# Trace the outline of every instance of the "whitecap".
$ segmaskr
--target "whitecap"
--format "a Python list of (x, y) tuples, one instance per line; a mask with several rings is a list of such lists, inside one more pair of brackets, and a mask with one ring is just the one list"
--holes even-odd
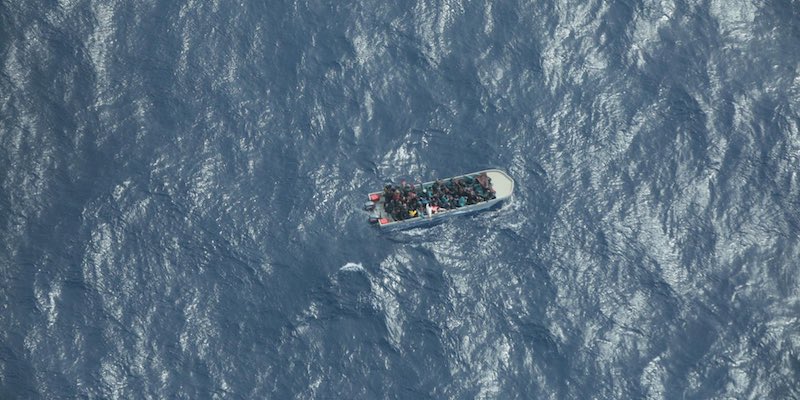
[(340, 268), (340, 271), (344, 271), (355, 272), (364, 271), (363, 265), (360, 263), (349, 262)]

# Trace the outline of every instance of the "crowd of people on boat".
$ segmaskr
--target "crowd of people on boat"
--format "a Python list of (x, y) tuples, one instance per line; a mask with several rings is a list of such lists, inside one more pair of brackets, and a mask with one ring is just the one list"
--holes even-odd
[(430, 184), (417, 186), (402, 181), (400, 185), (386, 184), (383, 193), (385, 210), (396, 220), (401, 220), (423, 216), (430, 216), (441, 211), (458, 208), (490, 200), (495, 198), (495, 192), (491, 184), (491, 180), (485, 172), (474, 176), (466, 176), (450, 179), (446, 181), (438, 180)]

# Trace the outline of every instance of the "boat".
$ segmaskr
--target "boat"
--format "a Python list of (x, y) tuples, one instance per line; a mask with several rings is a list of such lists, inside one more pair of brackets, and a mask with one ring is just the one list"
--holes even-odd
[[(467, 214), (496, 207), (511, 201), (514, 188), (514, 180), (505, 172), (499, 169), (489, 169), (424, 183), (416, 185), (410, 185), (403, 182), (400, 186), (388, 185), (381, 191), (369, 193), (368, 200), (364, 205), (364, 209), (372, 213), (368, 220), (382, 230), (405, 229), (433, 224), (454, 216)], [(446, 185), (449, 192), (454, 186), (470, 192), (470, 204), (466, 204), (466, 196), (458, 196), (459, 201), (445, 202), (440, 205), (438, 199), (433, 200), (434, 192), (439, 193)], [(411, 196), (418, 199), (406, 214), (391, 209), (399, 203), (389, 197), (393, 196), (400, 197), (393, 192), (406, 193), (415, 193)]]

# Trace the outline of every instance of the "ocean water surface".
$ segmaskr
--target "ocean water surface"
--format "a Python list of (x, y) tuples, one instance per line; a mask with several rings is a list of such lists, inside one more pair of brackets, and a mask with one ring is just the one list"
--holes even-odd
[[(519, 1), (344, 2), (67, 0), (42, 2), (8, 0), (0, 8), (0, 398), (529, 399), (721, 398), (800, 399), (800, 2), (791, 0)], [(454, 219), (430, 228), (385, 235), (369, 226), (360, 204), (387, 180), (424, 181), (492, 167), (505, 169), (517, 181), (514, 202), (500, 210)]]

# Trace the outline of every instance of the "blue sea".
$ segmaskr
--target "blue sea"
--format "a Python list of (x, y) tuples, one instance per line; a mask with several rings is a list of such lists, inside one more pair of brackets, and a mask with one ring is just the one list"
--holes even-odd
[[(0, 399), (800, 399), (800, 2), (794, 0), (516, 1), (326, 1), (4, 0), (0, 8)], [(385, 234), (369, 225), (361, 204), (387, 181), (421, 182), (489, 168), (504, 169), (517, 181), (513, 202), (497, 210), (452, 219), (432, 227)]]

